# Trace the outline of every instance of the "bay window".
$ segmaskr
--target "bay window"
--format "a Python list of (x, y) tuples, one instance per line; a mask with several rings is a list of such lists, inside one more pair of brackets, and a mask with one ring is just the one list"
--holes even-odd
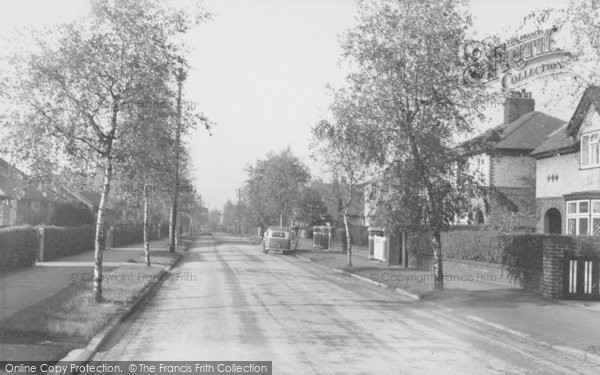
[(567, 201), (566, 204), (567, 209), (566, 232), (569, 235), (589, 235), (600, 236), (600, 200), (591, 199), (593, 200), (587, 200)]

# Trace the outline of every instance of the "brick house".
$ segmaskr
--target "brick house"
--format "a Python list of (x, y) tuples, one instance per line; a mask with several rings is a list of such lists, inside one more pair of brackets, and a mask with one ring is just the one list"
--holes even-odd
[(65, 188), (59, 187), (48, 188), (32, 184), (27, 182), (27, 176), (22, 172), (4, 160), (0, 158), (0, 226), (51, 224), (58, 225), (69, 225), (64, 223), (65, 216), (74, 220), (87, 215), (80, 215), (86, 210), (79, 205), (79, 200)]
[(547, 137), (545, 141), (533, 151), (532, 155), (537, 159), (536, 176), (537, 228), (538, 232), (555, 233), (563, 233), (569, 235), (600, 235), (600, 87), (590, 86), (585, 91), (569, 122)]
[(468, 170), (477, 175), (484, 186), (493, 187), (496, 192), (487, 200), (480, 198), (473, 202), (473, 216), (468, 219), (469, 224), (485, 224), (493, 226), (535, 227), (535, 190), (536, 160), (530, 153), (543, 143), (547, 136), (553, 133), (563, 126), (565, 122), (535, 109), (535, 101), (529, 92), (523, 90), (510, 92), (504, 103), (504, 119), (503, 123), (462, 144), (467, 158)]

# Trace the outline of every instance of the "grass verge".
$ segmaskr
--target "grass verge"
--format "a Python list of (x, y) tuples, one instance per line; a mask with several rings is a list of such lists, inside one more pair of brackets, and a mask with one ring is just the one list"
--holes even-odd
[[(120, 267), (103, 274), (103, 302), (96, 303), (93, 297), (93, 283), (89, 281), (77, 281), (55, 294), (0, 321), (0, 330), (3, 334), (55, 338), (67, 338), (77, 340), (89, 340), (109, 321), (117, 314), (128, 309), (146, 285), (157, 279), (165, 264), (171, 264), (175, 262), (178, 255), (172, 253), (166, 254), (161, 254), (151, 259), (156, 266), (148, 268), (139, 263)], [(138, 263), (137, 257), (133, 262)]]

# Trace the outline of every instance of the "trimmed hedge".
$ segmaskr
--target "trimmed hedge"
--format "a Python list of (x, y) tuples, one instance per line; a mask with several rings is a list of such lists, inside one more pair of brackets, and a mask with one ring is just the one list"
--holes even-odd
[[(441, 240), (442, 244), (442, 256), (445, 258), (501, 264), (513, 267), (542, 270), (543, 244), (544, 234), (522, 233), (505, 233), (486, 231), (473, 231), (461, 230), (459, 231), (443, 232)], [(415, 246), (411, 246), (413, 251), (419, 256), (432, 256), (431, 242), (426, 234), (415, 234), (413, 238)]]
[(112, 246), (115, 247), (123, 246), (143, 242), (143, 224), (128, 224), (126, 225), (120, 225), (113, 227), (113, 241)]
[(91, 250), (94, 246), (95, 227), (88, 224), (77, 227), (44, 227), (44, 261), (50, 260), (62, 257), (76, 254)]
[[(352, 244), (358, 246), (368, 246), (368, 228), (363, 226), (349, 226), (350, 235), (352, 240)], [(340, 243), (345, 250), (346, 247), (346, 233), (344, 227), (339, 228), (339, 227), (334, 230), (333, 241), (335, 243)]]
[(161, 229), (161, 238), (167, 238), (169, 235), (169, 226), (170, 226), (168, 222), (166, 223), (162, 223), (160, 227)]
[(38, 228), (29, 226), (22, 227), (12, 227), (0, 229), (0, 269), (23, 266), (30, 266), (34, 264), (39, 247)]

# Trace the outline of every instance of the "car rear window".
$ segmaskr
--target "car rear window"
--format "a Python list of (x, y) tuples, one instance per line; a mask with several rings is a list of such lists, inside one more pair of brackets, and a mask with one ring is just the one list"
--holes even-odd
[(273, 231), (272, 233), (271, 231), (271, 237), (276, 238), (286, 238), (286, 232), (277, 232)]

